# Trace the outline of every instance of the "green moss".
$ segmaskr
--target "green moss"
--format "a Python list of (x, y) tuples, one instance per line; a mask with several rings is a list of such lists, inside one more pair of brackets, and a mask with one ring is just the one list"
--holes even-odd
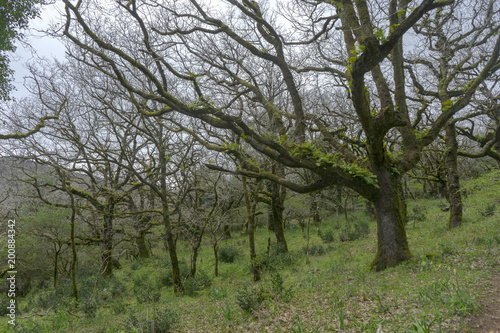
[(314, 143), (310, 142), (305, 142), (300, 145), (293, 145), (291, 151), (291, 155), (295, 157), (306, 159), (314, 160), (317, 166), (326, 168), (329, 167), (336, 167), (356, 178), (363, 180), (366, 184), (377, 187), (376, 176), (369, 171), (369, 170), (354, 163), (349, 163), (344, 160), (341, 154), (326, 153), (315, 147)]

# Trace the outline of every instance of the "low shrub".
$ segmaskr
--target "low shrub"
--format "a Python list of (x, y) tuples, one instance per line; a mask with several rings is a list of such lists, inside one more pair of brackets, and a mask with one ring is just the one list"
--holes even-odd
[(89, 300), (82, 302), (80, 306), (81, 309), (84, 313), (87, 318), (94, 318), (98, 309), (97, 303), (93, 300)]
[(201, 270), (193, 277), (190, 277), (186, 279), (184, 283), (184, 287), (186, 295), (191, 296), (193, 297), (198, 295), (199, 291), (200, 291), (209, 287), (212, 285), (212, 279), (208, 274)]
[(427, 209), (425, 206), (419, 205), (415, 205), (414, 207), (413, 205), (411, 212), (407, 214), (407, 222), (413, 221), (414, 223), (417, 222), (422, 222), (426, 220), (427, 218)]
[(261, 269), (272, 271), (283, 269), (283, 268), (293, 266), (298, 260), (301, 256), (301, 253), (292, 251), (286, 252), (277, 244), (275, 244), (270, 246), (269, 252), (263, 255), (259, 255), (256, 260)]
[(219, 260), (224, 263), (232, 263), (238, 258), (240, 254), (237, 248), (233, 246), (230, 246), (226, 245), (220, 247), (218, 252)]
[(321, 237), (324, 243), (328, 244), (334, 242), (335, 238), (335, 234), (334, 234), (333, 230), (329, 229), (322, 233)]
[(326, 249), (320, 244), (311, 244), (308, 250), (306, 246), (305, 245), (302, 249), (302, 251), (305, 255), (307, 252), (312, 256), (320, 256), (325, 254), (326, 253)]
[(481, 215), (485, 217), (490, 216), (491, 216), (495, 213), (496, 209), (496, 204), (494, 203), (490, 204), (487, 204), (485, 208), (481, 211)]
[(293, 298), (293, 291), (291, 287), (287, 288), (284, 286), (284, 282), (280, 274), (276, 273), (271, 276), (272, 290), (275, 295), (279, 298), (287, 302)]
[(370, 229), (369, 220), (364, 218), (356, 219), (351, 222), (349, 226), (347, 225), (342, 228), (339, 235), (340, 241), (344, 242), (349, 241), (353, 241), (364, 237), (368, 234)]
[(133, 290), (138, 302), (143, 303), (158, 302), (161, 296), (161, 290), (157, 289), (150, 285), (140, 284), (142, 285), (135, 285), (133, 286)]
[(60, 307), (62, 302), (61, 301), (61, 297), (55, 296), (53, 289), (47, 289), (41, 291), (29, 298), (29, 305), (30, 307), (46, 309), (52, 308), (56, 309)]
[(240, 308), (247, 313), (251, 313), (257, 309), (263, 302), (269, 298), (269, 293), (261, 286), (256, 286), (252, 287), (245, 287), (237, 292), (236, 301)]

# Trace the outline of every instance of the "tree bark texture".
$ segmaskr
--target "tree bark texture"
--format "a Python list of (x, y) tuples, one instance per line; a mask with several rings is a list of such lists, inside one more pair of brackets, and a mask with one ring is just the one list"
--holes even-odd
[(70, 266), (70, 276), (72, 283), (72, 288), (73, 296), (78, 303), (79, 297), (76, 278), (77, 254), (76, 244), (75, 239), (75, 229), (76, 211), (75, 202), (73, 194), (69, 193), (71, 201), (71, 207), (72, 211), (71, 216), (71, 223), (70, 238), (71, 242), (72, 258)]
[(136, 243), (136, 246), (138, 253), (139, 258), (149, 258), (149, 251), (146, 240), (146, 231), (142, 230), (138, 230), (138, 235), (135, 239)]
[(458, 170), (458, 164), (457, 160), (458, 148), (456, 129), (454, 123), (448, 123), (445, 127), (445, 133), (446, 135), (445, 140), (447, 148), (446, 155), (448, 200), (450, 205), (449, 228), (454, 228), (458, 227), (462, 224), (463, 210), (462, 200), (460, 186)]
[(255, 243), (255, 213), (257, 202), (255, 196), (258, 192), (260, 188), (262, 181), (258, 181), (254, 193), (254, 197), (255, 198), (251, 199), (248, 189), (246, 177), (244, 177), (242, 182), (247, 212), (247, 228), (249, 240), (250, 259), (253, 278), (254, 281), (260, 281), (260, 266), (256, 259), (257, 257)]
[(176, 243), (172, 228), (171, 222), (170, 215), (167, 202), (163, 202), (163, 219), (165, 230), (165, 240), (171, 263), (173, 284), (174, 286), (174, 293), (177, 295), (182, 295), (184, 292), (184, 288), (180, 271), (177, 253), (176, 248)]
[(283, 214), (285, 208), (284, 204), (286, 196), (286, 190), (283, 186), (273, 183), (272, 188), (271, 209), (272, 213), (273, 229), (279, 249), (284, 252), (288, 252), (288, 248), (286, 240), (284, 231)]
[(377, 173), (377, 177), (380, 188), (379, 194), (373, 202), (375, 208), (377, 219), (377, 238), (378, 242), (376, 255), (371, 265), (378, 271), (394, 266), (411, 258), (411, 253), (408, 245), (405, 228), (405, 222), (404, 218), (405, 214), (400, 196), (399, 185), (399, 177), (392, 175), (390, 170), (382, 168)]
[(215, 263), (214, 264), (214, 276), (217, 277), (218, 277), (218, 265), (219, 261), (218, 250), (218, 244), (216, 243), (213, 244), (214, 259)]
[(111, 213), (110, 215), (108, 210), (108, 215), (105, 215), (103, 219), (103, 226), (102, 249), (102, 256), (101, 254), (102, 260), (101, 269), (104, 276), (111, 276), (113, 273), (112, 252), (113, 248), (113, 218)]

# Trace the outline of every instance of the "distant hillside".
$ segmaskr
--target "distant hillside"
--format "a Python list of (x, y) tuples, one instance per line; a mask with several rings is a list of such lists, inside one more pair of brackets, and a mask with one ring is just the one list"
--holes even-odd
[(10, 157), (0, 157), (0, 217), (2, 221), (8, 218), (16, 218), (16, 211), (20, 208), (22, 204), (27, 202), (26, 197), (28, 193), (32, 193), (32, 189), (22, 181), (26, 178), (26, 173), (31, 174), (37, 170), (38, 173), (43, 172), (50, 175), (50, 170), (48, 167), (40, 166), (36, 166), (34, 162)]

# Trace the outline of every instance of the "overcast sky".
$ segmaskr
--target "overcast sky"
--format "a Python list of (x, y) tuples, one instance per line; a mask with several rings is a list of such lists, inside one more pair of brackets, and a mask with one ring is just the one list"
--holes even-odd
[(29, 31), (25, 32), (26, 37), (23, 43), (17, 43), (17, 49), (10, 64), (11, 68), (15, 71), (14, 75), (16, 91), (13, 91), (11, 95), (17, 99), (21, 98), (27, 95), (27, 90), (23, 87), (24, 77), (28, 75), (26, 64), (34, 59), (33, 50), (39, 56), (49, 58), (56, 58), (63, 59), (65, 50), (64, 47), (59, 41), (54, 38), (50, 37), (39, 31), (46, 29), (54, 22), (59, 22), (64, 7), (60, 1), (55, 4), (43, 6), (41, 17), (31, 21)]

